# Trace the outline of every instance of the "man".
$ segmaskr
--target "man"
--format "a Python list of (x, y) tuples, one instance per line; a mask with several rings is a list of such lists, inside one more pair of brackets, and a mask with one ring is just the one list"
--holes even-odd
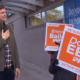
[(12, 29), (7, 25), (4, 24), (5, 21), (7, 21), (7, 16), (6, 11), (3, 5), (0, 5), (0, 80), (14, 80), (15, 76), (18, 78), (20, 75), (20, 64), (18, 55), (17, 48), (14, 36)]
[[(58, 51), (57, 50), (53, 56), (53, 59), (49, 67), (49, 72), (54, 75), (54, 76), (53, 80), (76, 80), (77, 75), (74, 73), (62, 68), (58, 66), (57, 66), (59, 62), (58, 61), (56, 58), (57, 58)], [(59, 45), (60, 45), (60, 42), (54, 42)]]

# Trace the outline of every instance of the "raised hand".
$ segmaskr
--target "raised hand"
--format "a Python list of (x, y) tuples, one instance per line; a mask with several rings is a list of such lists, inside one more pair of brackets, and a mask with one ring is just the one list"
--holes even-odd
[(2, 28), (2, 37), (5, 41), (10, 35), (10, 31), (8, 29), (5, 33), (3, 29)]

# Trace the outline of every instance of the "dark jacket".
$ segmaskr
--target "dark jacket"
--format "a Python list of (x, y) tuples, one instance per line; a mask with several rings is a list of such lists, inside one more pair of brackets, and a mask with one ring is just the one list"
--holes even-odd
[(20, 65), (18, 53), (16, 44), (13, 31), (12, 30), (10, 27), (11, 26), (6, 25), (4, 26), (6, 31), (7, 30), (9, 29), (10, 33), (10, 35), (8, 39), (5, 41), (2, 37), (1, 35), (2, 31), (2, 27), (3, 27), (1, 23), (0, 24), (0, 71), (4, 71), (4, 66), (5, 56), (4, 58), (5, 54), (5, 51), (4, 46), (6, 41), (7, 41), (7, 42), (9, 45), (12, 55), (12, 59), (14, 67), (14, 70), (16, 68), (20, 68)]
[(55, 65), (52, 65), (56, 62), (53, 63), (54, 60), (55, 62), (54, 58), (55, 60), (57, 56), (57, 54), (56, 52), (53, 56), (53, 61), (51, 63), (49, 67), (49, 72), (52, 74), (54, 74), (54, 76), (53, 80), (76, 80), (76, 74), (67, 70), (62, 68)]

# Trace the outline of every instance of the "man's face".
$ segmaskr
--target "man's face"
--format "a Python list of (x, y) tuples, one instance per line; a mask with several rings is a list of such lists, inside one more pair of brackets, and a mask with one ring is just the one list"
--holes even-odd
[(1, 9), (0, 12), (0, 21), (4, 22), (5, 21), (7, 20), (7, 16), (6, 11), (5, 9)]

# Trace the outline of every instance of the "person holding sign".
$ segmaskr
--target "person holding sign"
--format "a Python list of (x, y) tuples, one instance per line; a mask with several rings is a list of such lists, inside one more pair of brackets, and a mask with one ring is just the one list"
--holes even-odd
[[(76, 79), (77, 75), (74, 73), (69, 71), (58, 66), (57, 66), (59, 62), (58, 61), (56, 58), (58, 53), (58, 51), (55, 51), (57, 52), (53, 55), (53, 59), (50, 65), (49, 66), (49, 72), (54, 75), (54, 76), (53, 80), (76, 80), (77, 78)], [(56, 42), (56, 44), (59, 44), (60, 46), (60, 44)], [(54, 52), (54, 51), (53, 50), (53, 52)]]

